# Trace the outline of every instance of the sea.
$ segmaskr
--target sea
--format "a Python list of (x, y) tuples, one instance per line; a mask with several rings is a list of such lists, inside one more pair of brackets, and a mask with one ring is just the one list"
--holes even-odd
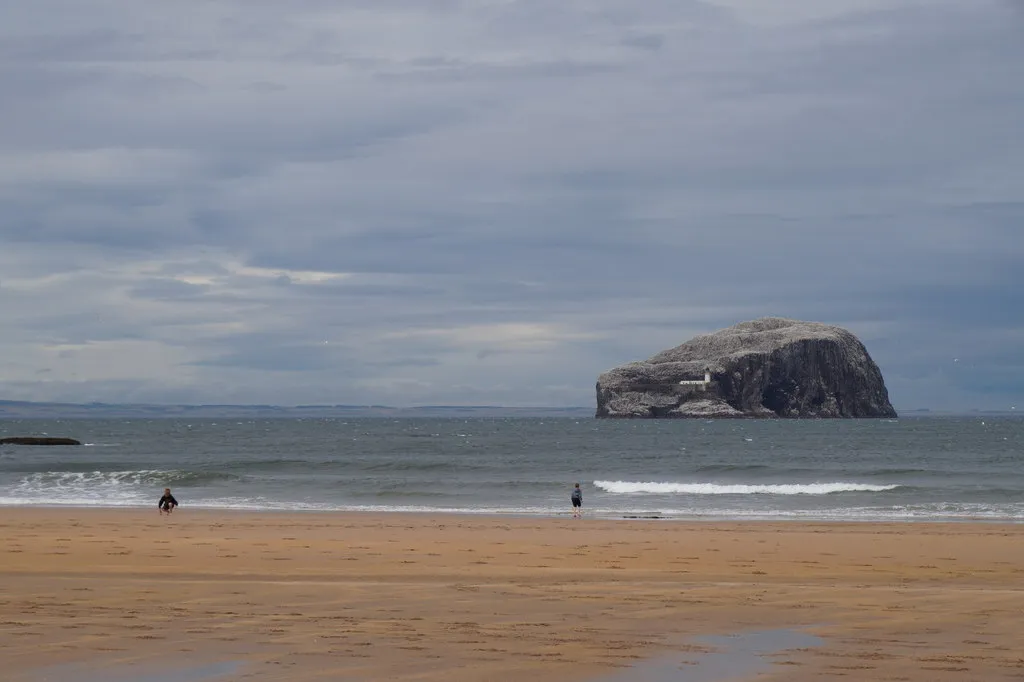
[(578, 481), (584, 492), (584, 512), (592, 517), (707, 520), (950, 521), (1024, 522), (1024, 418), (971, 416), (857, 420), (609, 420), (562, 418), (141, 419), (0, 421), (0, 436), (46, 435), (77, 438), (84, 446), (0, 446), (0, 507), (154, 507), (164, 488), (169, 486), (183, 508), (302, 511), (431, 512), (548, 517), (570, 516), (569, 490)]

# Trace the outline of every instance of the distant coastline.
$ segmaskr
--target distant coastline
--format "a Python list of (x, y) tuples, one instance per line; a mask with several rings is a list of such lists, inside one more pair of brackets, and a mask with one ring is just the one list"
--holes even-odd
[(175, 418), (242, 418), (257, 419), (280, 418), (431, 418), (446, 417), (459, 418), (556, 417), (593, 419), (593, 407), (532, 407), (437, 405), (402, 407), (379, 405), (300, 405), (294, 406), (217, 404), (183, 405), (37, 402), (0, 400), (0, 419), (38, 419)]

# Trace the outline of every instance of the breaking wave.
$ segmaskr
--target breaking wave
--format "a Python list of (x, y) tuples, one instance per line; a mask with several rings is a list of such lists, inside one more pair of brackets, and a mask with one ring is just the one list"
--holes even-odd
[(594, 481), (594, 486), (604, 491), (615, 494), (677, 494), (700, 495), (750, 495), (754, 494), (773, 495), (823, 495), (846, 492), (886, 492), (902, 487), (898, 485), (881, 485), (841, 482), (798, 484), (736, 484), (614, 481)]
[(174, 470), (141, 469), (137, 470), (72, 472), (68, 471), (37, 472), (23, 477), (15, 484), (6, 490), (0, 490), (0, 504), (118, 506), (133, 505), (152, 502), (151, 498), (164, 487), (197, 486), (215, 482), (237, 480), (237, 476), (223, 473)]
[(238, 477), (230, 474), (214, 472), (197, 472), (193, 471), (144, 469), (140, 470), (77, 472), (65, 471), (39, 472), (23, 478), (19, 485), (24, 486), (55, 487), (70, 487), (124, 485), (144, 486), (151, 485), (196, 484), (237, 479)]

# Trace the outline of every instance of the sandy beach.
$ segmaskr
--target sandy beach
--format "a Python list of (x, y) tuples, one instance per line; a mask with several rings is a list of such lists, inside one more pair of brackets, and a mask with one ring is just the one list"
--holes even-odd
[(700, 637), (772, 630), (819, 636), (818, 644), (771, 653), (749, 680), (822, 680), (991, 681), (1024, 679), (1019, 619), (1024, 610), (1024, 526), (977, 524), (702, 523), (516, 518), (484, 516), (230, 513), (181, 509), (169, 518), (155, 511), (1, 508), (0, 625), (5, 681), (14, 682), (162, 679), (185, 682), (213, 680), (385, 680), (514, 681), (627, 679), (626, 667), (667, 654), (690, 656), (693, 672), (714, 648)]

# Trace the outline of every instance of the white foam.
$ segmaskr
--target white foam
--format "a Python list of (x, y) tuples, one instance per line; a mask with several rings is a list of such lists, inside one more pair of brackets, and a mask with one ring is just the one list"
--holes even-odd
[(727, 484), (705, 483), (603, 481), (594, 481), (594, 486), (609, 493), (618, 494), (678, 494), (701, 495), (742, 495), (759, 494), (782, 495), (823, 495), (842, 492), (882, 492), (897, 489), (899, 485), (882, 485), (842, 482), (820, 482), (808, 484)]
[(134, 507), (149, 506), (149, 499), (144, 500), (141, 495), (121, 498), (100, 495), (71, 497), (39, 496), (29, 496), (23, 497), (3, 495), (0, 498), (0, 506), (31, 507), (37, 506), (54, 507)]
[(27, 475), (11, 488), (0, 492), (0, 504), (9, 505), (102, 506), (131, 506), (149, 502), (154, 490), (162, 487), (164, 481), (172, 480), (183, 472), (156, 470), (126, 470), (107, 472), (41, 472)]

